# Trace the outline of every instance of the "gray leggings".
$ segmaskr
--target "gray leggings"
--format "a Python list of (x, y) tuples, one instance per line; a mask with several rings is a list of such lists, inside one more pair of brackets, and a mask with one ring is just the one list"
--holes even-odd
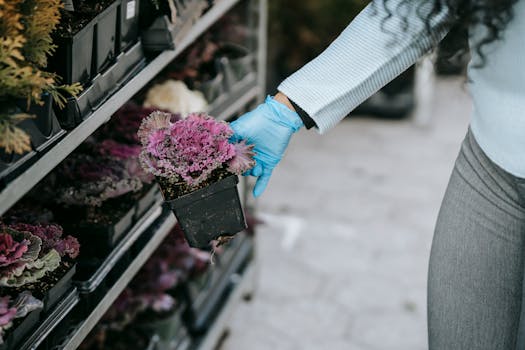
[(525, 215), (525, 180), (515, 177), (498, 167), (485, 155), (469, 131), (464, 141), (449, 183), (438, 218), (431, 251), (428, 286), (428, 310), (429, 350), (507, 350), (522, 349), (524, 342), (520, 324), (524, 273)]

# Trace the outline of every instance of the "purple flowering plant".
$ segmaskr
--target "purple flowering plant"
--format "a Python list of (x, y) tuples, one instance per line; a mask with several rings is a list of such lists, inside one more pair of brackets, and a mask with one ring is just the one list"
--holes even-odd
[(152, 113), (148, 118), (144, 119), (138, 132), (139, 139), (142, 144), (142, 151), (140, 155), (141, 164), (146, 171), (171, 183), (184, 185), (191, 190), (197, 189), (218, 172), (222, 171), (226, 174), (234, 174), (239, 175), (248, 170), (255, 164), (253, 157), (253, 145), (248, 145), (243, 141), (236, 143), (229, 142), (233, 132), (228, 123), (222, 121), (218, 121), (204, 113), (191, 113), (184, 119), (173, 122), (170, 114), (158, 111)]

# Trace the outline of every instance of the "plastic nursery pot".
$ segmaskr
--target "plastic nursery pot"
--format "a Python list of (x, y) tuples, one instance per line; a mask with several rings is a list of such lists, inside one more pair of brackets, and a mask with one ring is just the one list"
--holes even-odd
[[(206, 248), (211, 240), (216, 239), (221, 236), (231, 236), (243, 230), (247, 227), (237, 188), (238, 176), (231, 175), (208, 186), (174, 199), (165, 201), (177, 218), (187, 239), (190, 246), (200, 248)], [(161, 190), (165, 199), (170, 198), (169, 194), (173, 190), (161, 178), (160, 183)]]
[(95, 43), (96, 41), (95, 68), (95, 73), (100, 73), (110, 66), (114, 62), (116, 57), (117, 33), (117, 19), (119, 2), (115, 2), (100, 13), (96, 18)]
[(43, 299), (44, 307), (43, 312), (46, 313), (56, 305), (66, 293), (71, 289), (72, 285), (72, 279), (76, 271), (76, 264), (73, 264), (62, 276), (54, 286), (46, 292)]
[(120, 52), (125, 51), (132, 46), (138, 41), (139, 31), (139, 16), (140, 0), (119, 0), (121, 1), (119, 9), (119, 20), (120, 34), (118, 46), (120, 47)]
[(79, 82), (85, 86), (90, 82), (92, 75), (93, 52), (94, 44), (94, 36), (95, 20), (88, 22), (82, 29), (70, 36), (59, 37), (54, 40), (57, 47), (52, 59), (49, 60), (50, 69), (62, 77), (62, 81), (67, 84), (71, 84), (75, 82)]
[(38, 152), (44, 152), (58, 141), (65, 133), (65, 132), (60, 126), (53, 110), (53, 99), (51, 95), (46, 93), (42, 95), (42, 104), (40, 105), (33, 103), (31, 104), (29, 109), (27, 109), (27, 101), (23, 100), (18, 100), (15, 102), (20, 109), (33, 116), (34, 118), (23, 120), (18, 126), (26, 131), (30, 136), (33, 148)]

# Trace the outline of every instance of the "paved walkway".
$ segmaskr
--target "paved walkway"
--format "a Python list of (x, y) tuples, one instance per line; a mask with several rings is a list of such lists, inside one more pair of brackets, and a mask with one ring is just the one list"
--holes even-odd
[(346, 120), (328, 134), (320, 137), (314, 132), (302, 132), (294, 138), (285, 159), (274, 173), (268, 189), (259, 201), (261, 215), (266, 223), (259, 231), (260, 274), (258, 291), (254, 301), (238, 306), (232, 321), (231, 333), (222, 346), (221, 350), (426, 350), (426, 283), (427, 265), (433, 228), (443, 193), (468, 122), (469, 101), (461, 80), (451, 80), (438, 80), (431, 108), (432, 114), (427, 125), (419, 125), (412, 120), (390, 121), (365, 118)]

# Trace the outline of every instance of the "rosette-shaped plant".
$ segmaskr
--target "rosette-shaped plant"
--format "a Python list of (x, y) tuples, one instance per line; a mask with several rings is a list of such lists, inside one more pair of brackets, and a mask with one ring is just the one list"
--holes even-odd
[(44, 254), (53, 249), (57, 251), (61, 257), (67, 256), (72, 259), (75, 259), (79, 253), (80, 245), (77, 239), (69, 235), (63, 238), (63, 229), (61, 226), (54, 224), (40, 224), (34, 225), (23, 223), (18, 223), (9, 226), (14, 230), (28, 232), (38, 237), (42, 240), (42, 246), (40, 255)]
[(113, 198), (118, 197), (130, 192), (138, 192), (142, 187), (142, 182), (140, 178), (132, 175), (124, 162), (105, 157), (100, 157), (84, 154), (77, 154), (65, 160), (58, 170), (62, 183), (58, 184), (58, 188), (48, 188), (52, 193), (48, 194), (61, 204), (72, 205), (100, 206), (107, 200)]
[(228, 141), (234, 132), (226, 122), (218, 121), (203, 113), (197, 113), (189, 114), (186, 119), (172, 122), (169, 114), (161, 112), (154, 112), (148, 118), (144, 120), (139, 130), (138, 135), (142, 145), (142, 151), (140, 155), (141, 163), (145, 170), (161, 178), (165, 178), (172, 183), (181, 183), (192, 189), (198, 188), (200, 184), (209, 179), (214, 172), (221, 171), (239, 175), (246, 171), (254, 165), (252, 147), (243, 143), (237, 144)]
[(0, 260), (2, 263), (0, 266), (0, 287), (19, 287), (29, 283), (36, 282), (47, 273), (55, 270), (60, 264), (61, 259), (59, 254), (55, 249), (51, 249), (47, 252), (41, 254), (42, 246), (42, 240), (38, 237), (26, 231), (20, 231), (5, 227), (0, 228)]

